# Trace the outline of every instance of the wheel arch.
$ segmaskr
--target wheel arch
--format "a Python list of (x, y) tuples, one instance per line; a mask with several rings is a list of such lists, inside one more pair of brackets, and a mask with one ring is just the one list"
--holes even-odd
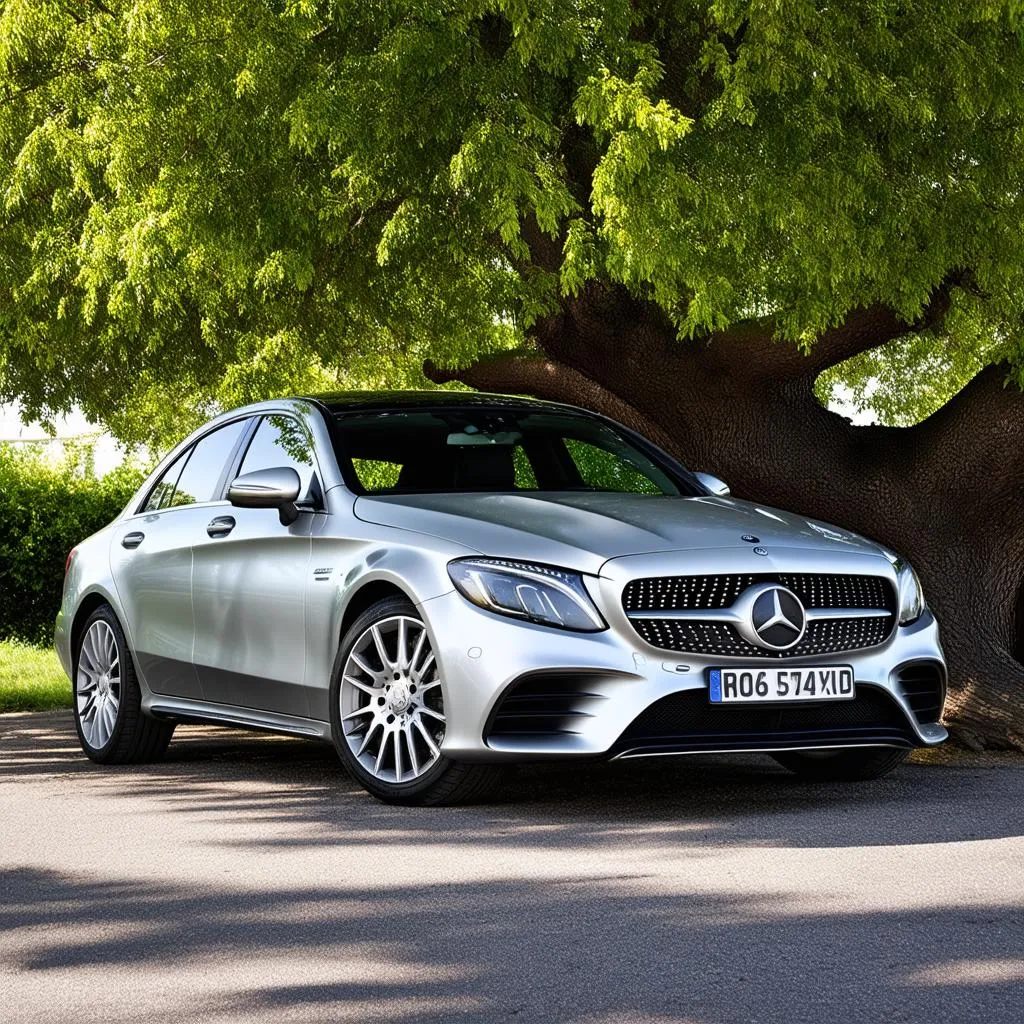
[(407, 599), (415, 605), (416, 601), (412, 594), (391, 577), (375, 577), (361, 582), (349, 595), (343, 609), (337, 635), (337, 641), (339, 646), (352, 625), (366, 610), (379, 601), (391, 597), (399, 597)]
[[(360, 551), (360, 560), (346, 572), (340, 572), (330, 597), (330, 610), (323, 624), (313, 662), (307, 669), (309, 678), (330, 680), (337, 667), (336, 662), (342, 650), (342, 641), (356, 619), (378, 601), (388, 597), (399, 597), (410, 602), (424, 619), (432, 642), (436, 643), (433, 628), (425, 612), (425, 605), (433, 599), (455, 589), (445, 568), (452, 555), (447, 551), (417, 550), (405, 545), (384, 545), (378, 542)], [(352, 555), (327, 543), (314, 555), (318, 564), (327, 565), (348, 562)], [(314, 597), (314, 603), (322, 599)]]
[(69, 633), (70, 650), (72, 665), (76, 663), (77, 653), (79, 642), (86, 623), (91, 615), (100, 607), (105, 606), (109, 607), (117, 619), (127, 638), (127, 632), (124, 627), (123, 619), (111, 597), (103, 591), (95, 590), (83, 596), (76, 609)]
[(404, 544), (375, 544), (364, 552), (359, 564), (346, 574), (338, 589), (334, 615), (335, 629), (331, 630), (337, 649), (352, 623), (371, 605), (386, 597), (402, 597), (421, 610), (424, 603), (455, 588), (447, 573), (447, 563), (454, 554), (444, 551), (424, 550)]

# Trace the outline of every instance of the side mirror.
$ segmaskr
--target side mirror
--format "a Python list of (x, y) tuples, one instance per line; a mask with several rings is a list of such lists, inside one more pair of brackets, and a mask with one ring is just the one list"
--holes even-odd
[(282, 525), (291, 525), (299, 516), (294, 503), (298, 498), (301, 485), (299, 474), (293, 467), (281, 467), (250, 472), (237, 477), (228, 488), (228, 499), (232, 505), (245, 508), (277, 508)]
[(731, 492), (728, 484), (727, 484), (719, 478), (711, 474), (703, 472), (695, 472), (694, 474), (701, 485), (709, 491), (715, 496), (728, 496)]

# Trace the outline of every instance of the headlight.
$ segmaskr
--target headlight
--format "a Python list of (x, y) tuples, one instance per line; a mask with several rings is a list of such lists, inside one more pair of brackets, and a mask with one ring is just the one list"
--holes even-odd
[(475, 604), (490, 611), (556, 627), (578, 631), (598, 631), (608, 628), (590, 598), (579, 574), (565, 570), (541, 565), (486, 558), (457, 559), (448, 565), (449, 576), (460, 593)]
[(897, 578), (899, 598), (899, 624), (904, 625), (911, 624), (921, 616), (926, 606), (920, 581), (915, 571), (909, 563), (898, 557), (893, 563), (897, 574)]

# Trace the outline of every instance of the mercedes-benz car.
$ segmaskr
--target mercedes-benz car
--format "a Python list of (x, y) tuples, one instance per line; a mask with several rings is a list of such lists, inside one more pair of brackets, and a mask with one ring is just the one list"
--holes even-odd
[(642, 436), (600, 415), (559, 404), (473, 392), (347, 393), (269, 401), (225, 413), (188, 437), (166, 456), (115, 521), (70, 552), (55, 645), (74, 687), (74, 719), (84, 753), (99, 763), (140, 762), (162, 755), (178, 722), (214, 722), (330, 741), (354, 778), (376, 797), (395, 803), (448, 803), (480, 798), (507, 764), (543, 759), (620, 759), (717, 752), (766, 752), (791, 771), (818, 780), (869, 779), (891, 770), (915, 747), (940, 744), (947, 675), (936, 624), (912, 567), (897, 554), (850, 531), (732, 497), (723, 481), (688, 469)]

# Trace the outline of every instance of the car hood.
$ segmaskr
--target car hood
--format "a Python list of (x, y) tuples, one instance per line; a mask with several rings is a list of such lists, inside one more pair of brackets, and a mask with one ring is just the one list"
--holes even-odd
[(711, 548), (749, 547), (753, 543), (774, 549), (795, 548), (838, 554), (843, 551), (882, 554), (881, 547), (855, 534), (790, 513), (729, 497), (682, 497), (576, 492), (538, 492), (527, 494), (426, 494), (359, 497), (355, 504), (355, 514), (364, 521), (441, 537), (491, 556), (535, 560), (595, 572), (609, 559), (638, 554)]

